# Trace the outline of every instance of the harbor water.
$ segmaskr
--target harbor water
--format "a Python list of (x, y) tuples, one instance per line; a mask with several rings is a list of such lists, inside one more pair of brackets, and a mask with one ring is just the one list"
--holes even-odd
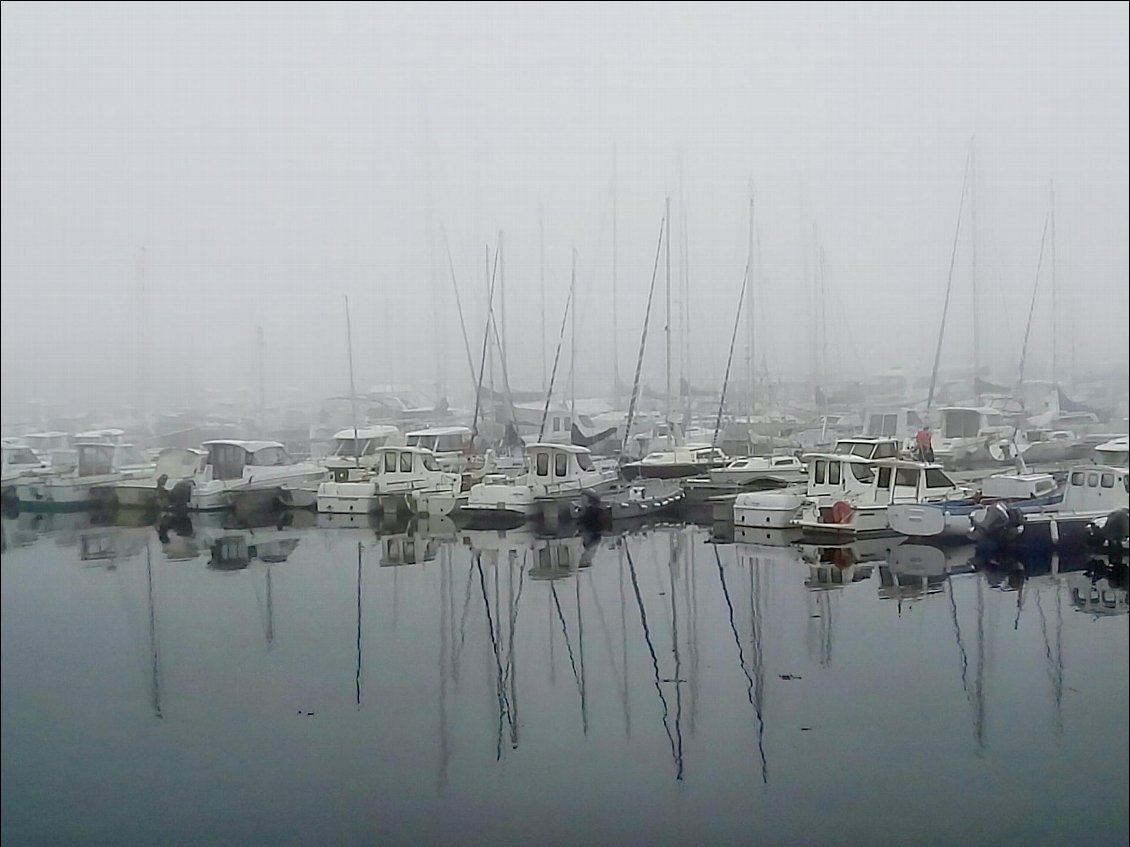
[(1004, 564), (980, 562), (970, 548), (822, 548), (716, 542), (699, 526), (655, 526), (595, 539), (540, 537), (531, 530), (461, 532), (447, 520), (395, 531), (344, 519), (332, 527), (308, 515), (287, 526), (237, 527), (226, 517), (202, 517), (180, 527), (101, 525), (90, 514), (22, 515), (2, 521), (2, 836), (4, 844), (884, 844), (951, 845), (1126, 844), (1128, 837), (1128, 625), (1125, 574), (1095, 570), (1102, 563), (1068, 558)]

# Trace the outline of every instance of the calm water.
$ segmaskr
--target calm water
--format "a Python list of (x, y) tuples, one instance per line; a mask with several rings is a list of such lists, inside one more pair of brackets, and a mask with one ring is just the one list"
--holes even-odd
[(1030, 562), (1025, 575), (970, 569), (970, 551), (874, 545), (849, 551), (711, 543), (706, 530), (677, 526), (601, 540), (582, 569), (582, 539), (542, 540), (527, 532), (460, 532), (446, 522), (396, 536), (361, 527), (226, 529), (216, 521), (195, 520), (191, 538), (171, 533), (164, 544), (151, 527), (91, 526), (89, 516), (4, 519), (2, 572), (2, 837), (4, 844), (744, 844), (1127, 844), (1128, 834), (1128, 630), (1124, 589), (1106, 592), (1112, 615), (1077, 608), (1092, 586), (1079, 561)]

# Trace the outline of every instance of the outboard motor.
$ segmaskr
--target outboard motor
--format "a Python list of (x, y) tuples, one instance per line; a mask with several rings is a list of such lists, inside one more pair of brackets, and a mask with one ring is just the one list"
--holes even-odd
[(600, 495), (587, 489), (581, 493), (581, 510), (577, 518), (577, 523), (587, 534), (598, 535), (610, 527), (612, 522), (612, 514), (600, 499)]
[(1021, 512), (1003, 502), (998, 501), (988, 506), (982, 518), (973, 520), (973, 538), (979, 542), (992, 542), (1000, 544), (1004, 544), (1015, 540), (1023, 532), (1023, 516)]
[(1112, 554), (1120, 555), (1130, 539), (1130, 511), (1124, 508), (1114, 511), (1104, 518), (1100, 518), (1089, 524), (1087, 530), (1090, 543), (1100, 548), (1107, 548)]
[(176, 514), (184, 514), (188, 512), (194, 485), (192, 479), (186, 479), (177, 482), (169, 494), (169, 509)]

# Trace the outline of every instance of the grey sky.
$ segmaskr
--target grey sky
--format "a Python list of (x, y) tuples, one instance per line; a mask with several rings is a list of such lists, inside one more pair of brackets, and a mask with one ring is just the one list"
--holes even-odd
[[(432, 388), (438, 348), (454, 393), (469, 381), (439, 231), (447, 231), (474, 348), (481, 342), (485, 295), (483, 247), (504, 230), (512, 381), (533, 388), (542, 381), (537, 215), (545, 209), (548, 347), (556, 341), (573, 246), (579, 254), (578, 373), (594, 390), (611, 378), (611, 186), (615, 156), (619, 197), (619, 362), (629, 378), (665, 194), (679, 211), (682, 170), (689, 244), (691, 376), (707, 385), (719, 383), (745, 257), (748, 185), (755, 188), (762, 256), (757, 284), (758, 354), (773, 375), (800, 375), (810, 370), (807, 264), (814, 227), (825, 254), (831, 377), (895, 367), (927, 368), (932, 358), (969, 138), (976, 136), (977, 242), (984, 359), (1000, 377), (1014, 377), (1051, 185), (1055, 185), (1060, 362), (1125, 362), (1128, 264), (1128, 5), (1124, 4), (695, 5), (64, 5), (4, 4), (2, 34), (2, 365), (4, 406), (31, 398), (85, 400), (101, 390), (125, 400), (137, 395), (140, 255), (146, 251), (145, 337), (155, 395), (180, 397), (188, 375), (231, 391), (253, 385), (256, 324), (264, 330), (271, 393), (290, 385), (315, 396), (345, 390), (343, 294), (351, 296), (359, 388), (392, 379)], [(971, 365), (970, 229), (965, 228), (958, 254), (951, 333), (942, 365)], [(1050, 274), (1036, 311), (1029, 375), (1047, 376), (1050, 358)], [(428, 239), (428, 163), (442, 311), (432, 303)], [(652, 383), (661, 385), (661, 299), (647, 367)]]

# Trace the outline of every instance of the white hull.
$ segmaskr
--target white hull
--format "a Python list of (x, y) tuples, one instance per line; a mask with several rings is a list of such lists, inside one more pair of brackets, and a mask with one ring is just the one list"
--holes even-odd
[(886, 505), (876, 505), (860, 506), (853, 508), (846, 521), (834, 522), (831, 515), (832, 505), (822, 505), (810, 504), (803, 509), (801, 515), (792, 524), (808, 535), (846, 537), (853, 537), (858, 535), (890, 532)]
[(734, 519), (735, 531), (740, 527), (764, 529), (787, 529), (793, 526), (793, 521), (799, 517), (807, 498), (800, 493), (770, 492), (757, 492), (738, 495), (734, 503)]
[(374, 482), (324, 482), (319, 486), (316, 498), (318, 512), (330, 514), (371, 514), (381, 510), (381, 499)]

